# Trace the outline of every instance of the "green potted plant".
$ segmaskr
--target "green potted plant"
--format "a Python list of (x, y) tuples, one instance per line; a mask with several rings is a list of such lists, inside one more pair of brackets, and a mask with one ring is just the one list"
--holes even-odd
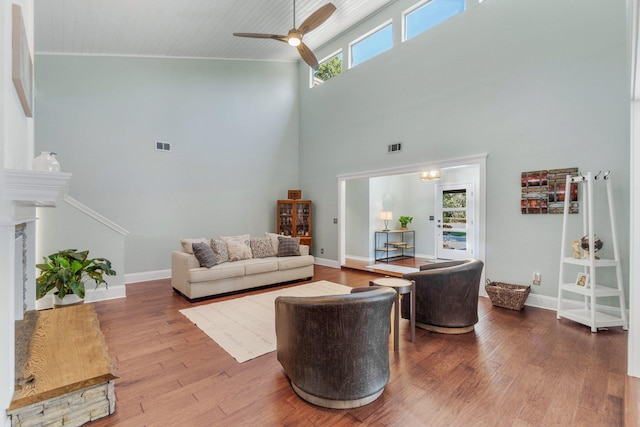
[(401, 229), (406, 229), (408, 224), (412, 222), (413, 218), (414, 217), (406, 216), (400, 216), (398, 219), (399, 222), (401, 226)]
[(36, 298), (40, 299), (55, 288), (54, 297), (55, 305), (66, 305), (81, 302), (85, 296), (85, 280), (94, 280), (96, 287), (108, 283), (103, 279), (104, 275), (115, 275), (116, 273), (111, 266), (111, 262), (104, 258), (98, 258), (92, 259), (88, 258), (89, 250), (79, 251), (75, 249), (67, 249), (59, 251), (44, 258), (44, 262), (35, 266), (42, 271), (36, 280)]

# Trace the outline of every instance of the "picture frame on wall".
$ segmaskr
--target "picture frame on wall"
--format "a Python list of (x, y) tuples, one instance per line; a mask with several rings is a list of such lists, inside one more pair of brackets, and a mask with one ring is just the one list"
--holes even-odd
[(576, 286), (585, 288), (588, 287), (589, 279), (589, 275), (585, 273), (578, 273), (575, 284)]
[(572, 184), (567, 192), (566, 181), (567, 176), (577, 176), (578, 172), (578, 168), (569, 168), (531, 171), (521, 173), (521, 198), (520, 205), (522, 214), (563, 214), (565, 202), (569, 204), (569, 213), (574, 214), (578, 213), (579, 209), (578, 196), (578, 185)]
[(26, 32), (21, 7), (13, 3), (12, 8), (12, 79), (25, 114), (28, 117), (33, 117), (32, 107), (33, 103), (33, 66)]

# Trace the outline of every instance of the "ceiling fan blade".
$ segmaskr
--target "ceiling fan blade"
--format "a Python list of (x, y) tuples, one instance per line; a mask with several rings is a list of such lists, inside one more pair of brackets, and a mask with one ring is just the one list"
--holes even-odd
[(316, 10), (314, 13), (313, 13), (302, 23), (298, 29), (301, 35), (303, 35), (311, 31), (319, 26), (331, 16), (337, 8), (331, 3), (329, 3)]
[(283, 35), (272, 34), (250, 33), (233, 33), (234, 36), (251, 38), (255, 38), (272, 39), (284, 42), (287, 42), (287, 36)]
[(319, 64), (317, 59), (311, 50), (303, 43), (301, 43), (297, 48), (300, 55), (305, 62), (313, 69), (317, 68)]

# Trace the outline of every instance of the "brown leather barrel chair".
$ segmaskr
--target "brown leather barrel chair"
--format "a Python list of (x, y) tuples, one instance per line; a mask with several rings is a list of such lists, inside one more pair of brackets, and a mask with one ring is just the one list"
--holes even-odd
[(338, 409), (359, 407), (372, 402), (381, 395), (389, 379), (389, 339), (391, 307), (395, 299), (395, 291), (390, 288), (358, 288), (350, 294), (312, 297), (278, 297), (275, 301), (275, 321), (277, 340), (277, 357), (297, 394), (305, 400), (319, 406)]
[[(441, 333), (458, 334), (473, 331), (475, 325), (478, 321), (478, 305), (479, 289), (482, 271), (484, 264), (481, 260), (465, 260), (463, 261), (455, 261), (431, 263), (421, 266), (421, 271), (403, 275), (405, 279), (415, 281), (416, 287), (415, 295), (416, 299), (416, 326), (428, 330)], [(403, 318), (409, 318), (410, 309), (409, 299), (403, 297), (401, 304), (401, 313)]]

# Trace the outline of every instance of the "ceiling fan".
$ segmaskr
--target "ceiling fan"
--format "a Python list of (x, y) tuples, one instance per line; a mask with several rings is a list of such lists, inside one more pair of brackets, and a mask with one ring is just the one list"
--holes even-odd
[(272, 39), (287, 43), (292, 46), (296, 47), (301, 57), (310, 67), (315, 69), (319, 66), (318, 61), (313, 53), (302, 41), (303, 36), (319, 26), (327, 20), (332, 15), (336, 8), (331, 2), (321, 7), (314, 12), (297, 28), (295, 24), (295, 0), (293, 0), (293, 27), (286, 35), (251, 33), (233, 33), (234, 36), (243, 37)]

